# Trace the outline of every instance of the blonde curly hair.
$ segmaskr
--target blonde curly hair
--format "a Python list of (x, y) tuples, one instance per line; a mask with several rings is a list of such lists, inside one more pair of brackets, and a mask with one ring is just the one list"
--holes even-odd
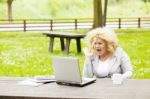
[(95, 37), (96, 38), (101, 39), (105, 41), (106, 42), (107, 50), (108, 54), (112, 55), (117, 47), (119, 46), (118, 41), (118, 39), (115, 33), (112, 29), (106, 28), (97, 28), (95, 29), (94, 29), (88, 32), (85, 38), (85, 39), (87, 43), (88, 48), (90, 52), (94, 52), (94, 48), (92, 44), (92, 43)]

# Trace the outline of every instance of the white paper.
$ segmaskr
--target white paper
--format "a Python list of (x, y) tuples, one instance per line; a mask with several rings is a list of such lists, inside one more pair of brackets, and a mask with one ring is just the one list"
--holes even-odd
[(51, 82), (55, 82), (56, 81), (54, 76), (38, 76), (40, 75), (36, 76), (33, 78), (26, 78), (25, 80), (21, 81), (18, 82), (19, 85), (23, 85), (32, 86), (39, 86), (43, 84)]
[(26, 80), (20, 81), (18, 83), (19, 85), (23, 85), (32, 86), (39, 86), (43, 84), (44, 83), (39, 83), (32, 81), (28, 79), (24, 79)]

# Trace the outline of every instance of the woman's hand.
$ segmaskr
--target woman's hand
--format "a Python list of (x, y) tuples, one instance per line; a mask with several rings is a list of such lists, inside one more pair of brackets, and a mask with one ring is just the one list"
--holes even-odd
[(117, 74), (113, 74), (111, 78), (111, 79), (113, 82), (113, 84), (122, 84), (123, 80), (123, 75), (121, 74), (115, 73)]
[(88, 48), (85, 48), (84, 51), (85, 56), (91, 57), (93, 54), (94, 53), (90, 52)]
[(92, 59), (93, 54), (94, 53), (90, 52), (88, 48), (85, 48), (84, 51), (85, 57), (85, 61), (87, 64), (91, 62), (91, 57)]

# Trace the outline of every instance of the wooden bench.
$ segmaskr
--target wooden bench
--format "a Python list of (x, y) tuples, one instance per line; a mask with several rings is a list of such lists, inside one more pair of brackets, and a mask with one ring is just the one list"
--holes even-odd
[[(54, 38), (56, 38), (56, 37), (60, 39), (61, 50), (64, 51), (65, 54), (68, 54), (69, 52), (69, 50), (71, 39), (75, 39), (76, 40), (77, 52), (80, 53), (81, 51), (81, 43), (80, 39), (84, 38), (86, 36), (82, 34), (73, 34), (69, 33), (57, 32), (44, 32), (46, 33), (42, 33), (45, 35), (49, 37), (50, 37), (49, 48), (48, 50), (50, 51), (48, 52), (52, 52), (53, 50), (54, 42)], [(66, 40), (66, 45), (64, 42), (65, 38)]]

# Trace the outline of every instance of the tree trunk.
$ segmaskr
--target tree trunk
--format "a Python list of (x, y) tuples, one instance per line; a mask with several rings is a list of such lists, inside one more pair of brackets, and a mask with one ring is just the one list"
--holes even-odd
[(104, 20), (103, 22), (102, 8), (102, 4), (101, 0), (95, 0), (93, 1), (94, 7), (93, 5), (94, 9), (94, 15), (93, 24), (93, 28), (99, 27), (103, 27), (103, 24)]
[(103, 21), (103, 26), (106, 26), (107, 12), (107, 8), (108, 0), (105, 0), (104, 4), (105, 2), (104, 7), (104, 14), (103, 19), (104, 23)]
[(8, 20), (11, 22), (13, 18), (12, 17), (12, 4), (13, 0), (7, 0), (8, 10)]

